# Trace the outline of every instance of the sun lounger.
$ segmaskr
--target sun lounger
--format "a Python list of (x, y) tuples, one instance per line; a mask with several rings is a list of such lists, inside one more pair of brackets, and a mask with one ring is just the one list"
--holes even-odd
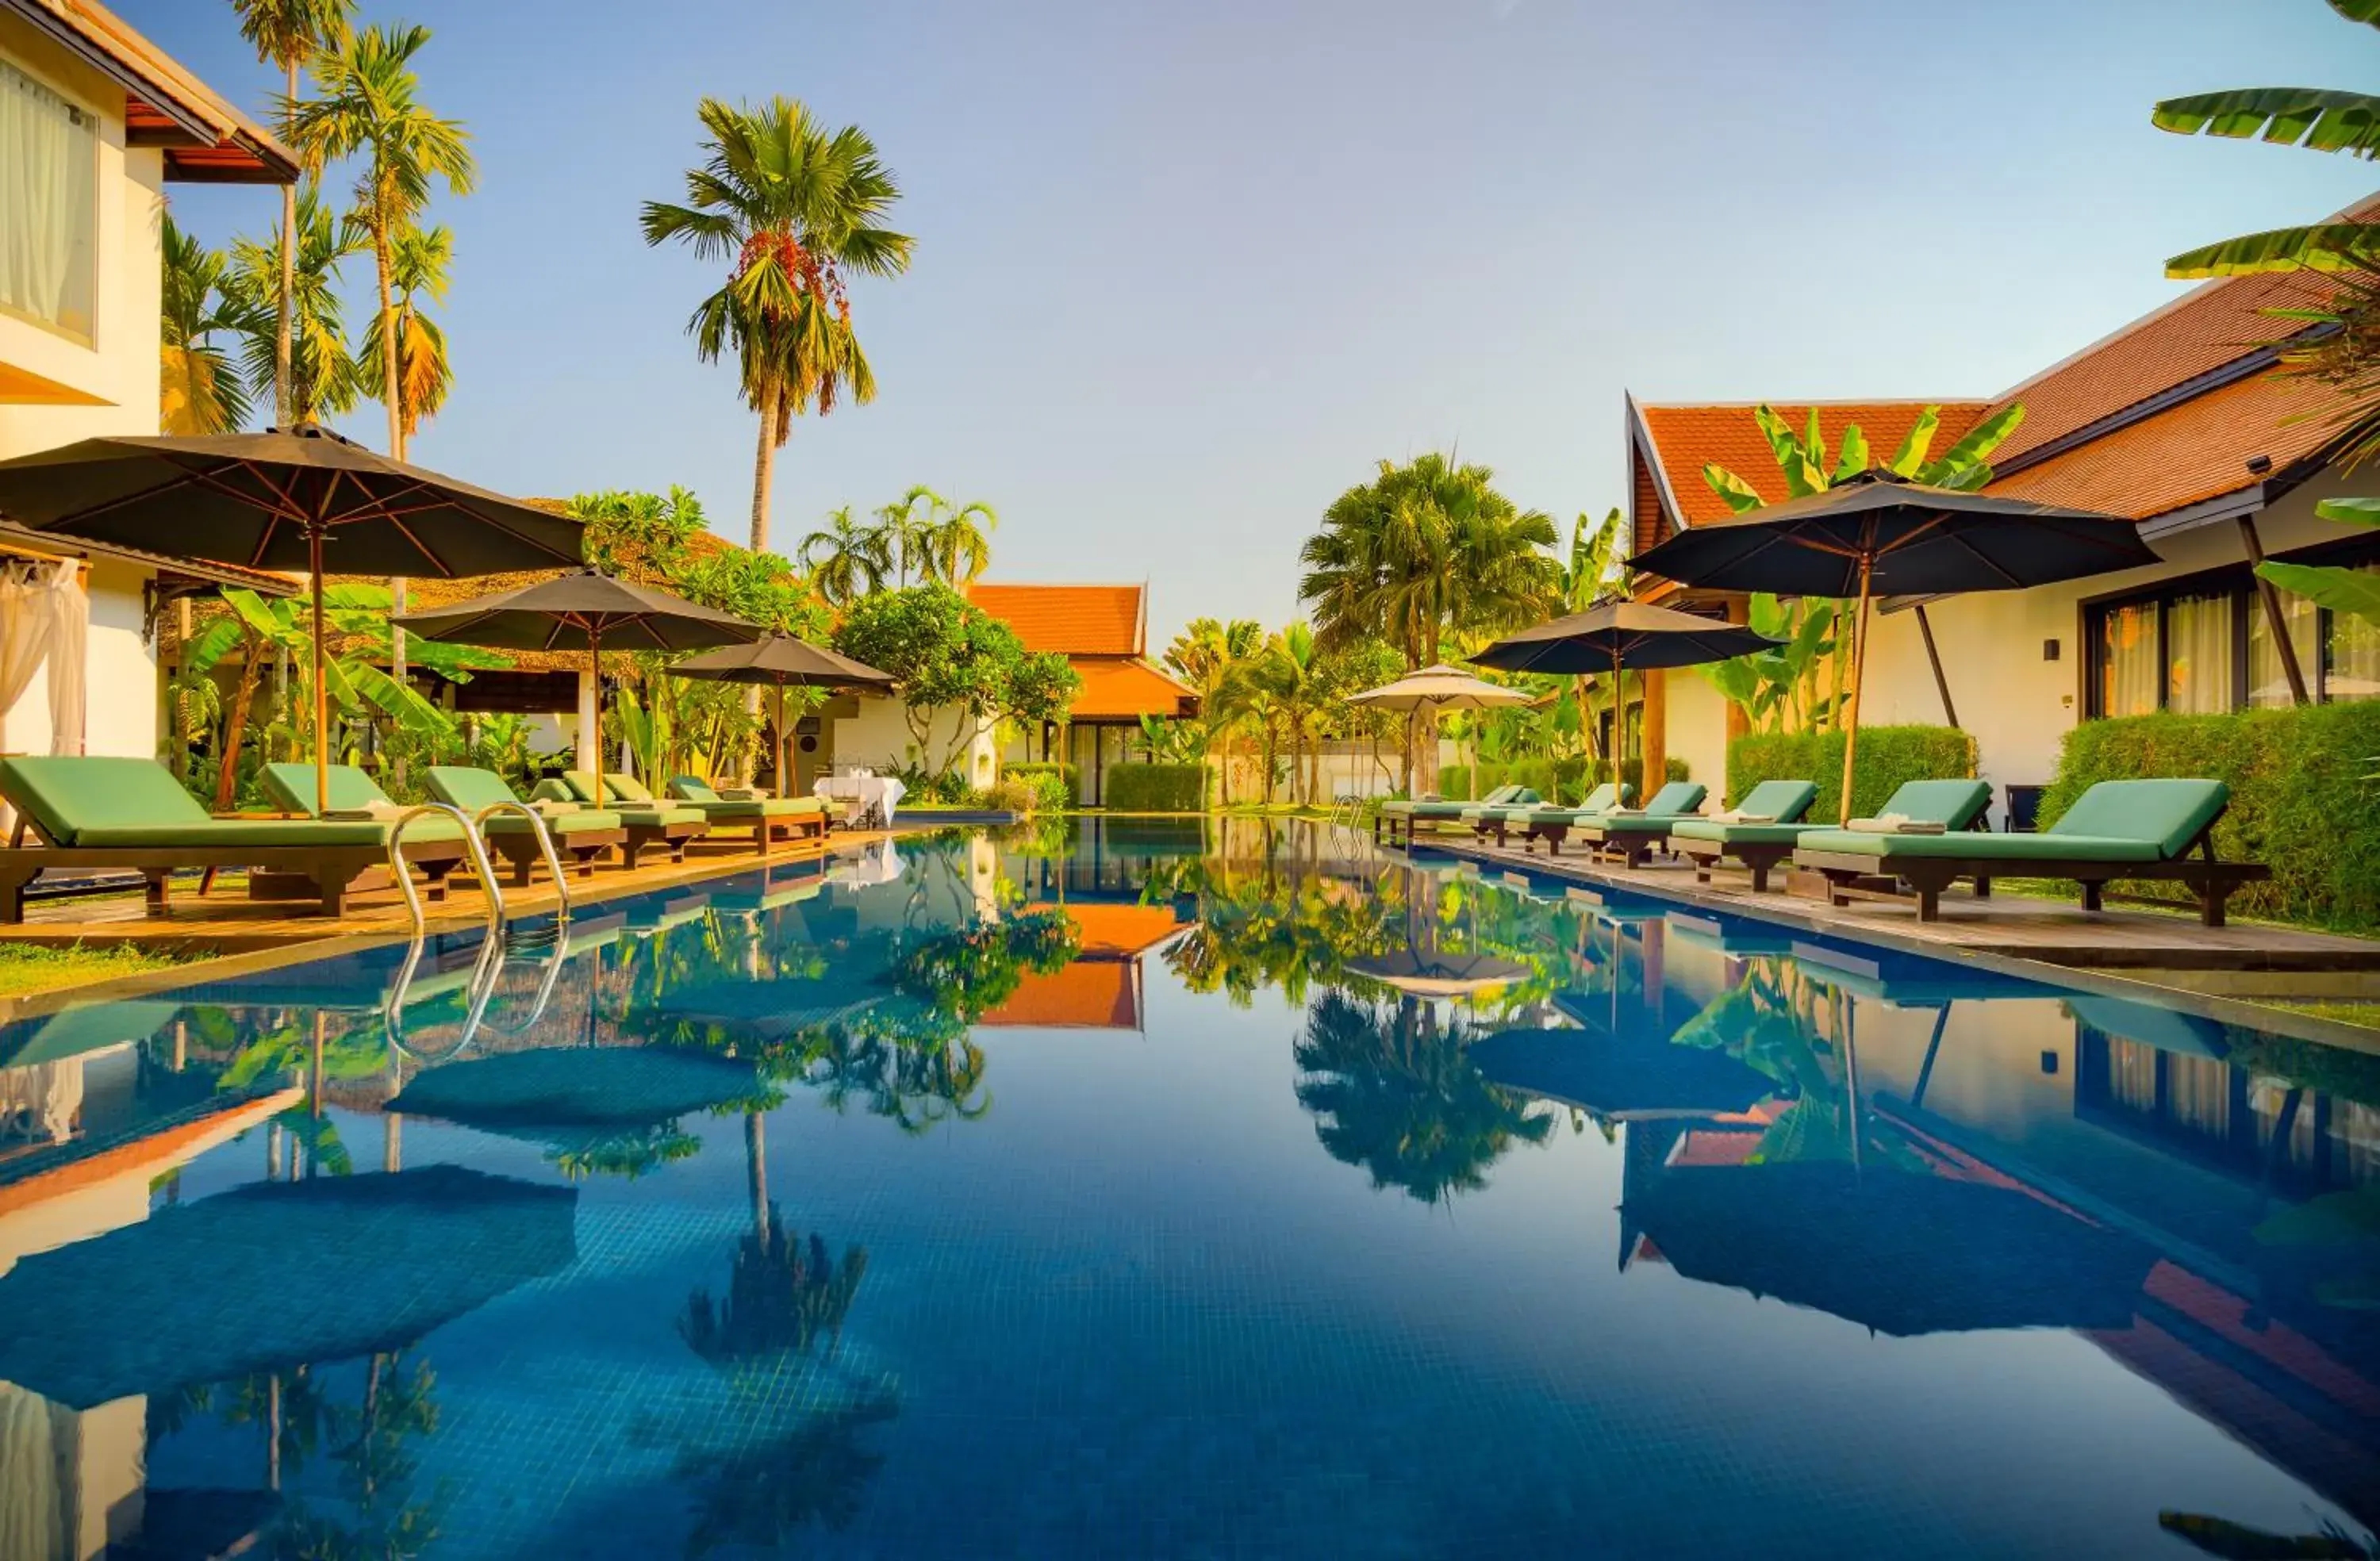
[(1415, 826), (1459, 822), (1469, 813), (1489, 808), (1538, 802), (1536, 792), (1514, 783), (1498, 787), (1477, 801), (1441, 799), (1390, 799), (1380, 804), (1374, 817), (1374, 841), (1381, 841), (1385, 830), (1387, 843), (1397, 843), (1398, 828), (1402, 827), (1405, 842), (1410, 845)]
[[(626, 838), (622, 849), (624, 865), (633, 870), (639, 853), (657, 845), (666, 850), (672, 862), (684, 862), (688, 844), (710, 833), (712, 823), (701, 809), (659, 799), (631, 776), (607, 771), (603, 777), (603, 808), (620, 814)], [(591, 775), (575, 769), (541, 783), (533, 796), (555, 797), (581, 805), (591, 805), (595, 791)]]
[[(540, 808), (545, 828), (558, 853), (571, 861), (577, 877), (591, 877), (595, 860), (613, 846), (625, 845), (626, 835), (620, 814), (605, 810)], [(441, 766), (430, 768), (426, 778), (432, 794), (473, 816), (499, 803), (520, 801), (502, 777), (482, 768)], [(488, 845), (510, 863), (515, 885), (527, 885), (540, 853), (531, 824), (515, 811), (490, 814), (480, 828)]]
[[(1796, 846), (1808, 835), (1834, 826), (1806, 821), (1805, 815), (1816, 797), (1816, 787), (1806, 780), (1770, 780), (1755, 786), (1735, 811), (1751, 818), (1771, 814), (1775, 822), (1731, 821), (1718, 817), (1679, 822), (1670, 831), (1670, 846), (1694, 863), (1697, 882), (1707, 883), (1723, 859), (1732, 858), (1751, 870), (1753, 892), (1766, 892), (1769, 871), (1791, 858)], [(1905, 781), (1888, 800), (1882, 812), (1941, 825), (1946, 831), (1970, 829), (1980, 820), (1991, 798), (1988, 783), (1974, 780)]]
[[(305, 817), (348, 823), (370, 818), (391, 829), (407, 808), (392, 800), (367, 772), (352, 765), (327, 766), (329, 813), (318, 813), (315, 807), (316, 781), (311, 763), (282, 762), (264, 765), (260, 773), (261, 787), (278, 808)], [(405, 830), (402, 849), (406, 860), (424, 874), (424, 897), (433, 902), (444, 900), (449, 874), (468, 858), (461, 829), (449, 818), (431, 815), (414, 821)], [(263, 874), (251, 872), (250, 894), (255, 899)]]
[[(314, 883), (323, 914), (341, 915), (349, 886), (370, 868), (385, 863), (389, 824), (373, 820), (215, 818), (163, 767), (149, 759), (104, 756), (22, 756), (0, 761), (0, 794), (18, 809), (18, 819), (8, 849), (0, 852), (0, 924), (23, 921), (23, 889), (45, 867), (139, 871), (146, 880), (148, 907), (152, 915), (164, 913), (168, 877), (179, 868), (234, 867), (302, 874)], [(426, 873), (438, 862), (449, 870), (462, 855), (459, 835), (434, 845), (424, 824), (420, 864)]]
[(1877, 886), (1905, 885), (1918, 896), (1920, 920), (1937, 920), (1940, 893), (1958, 878), (1971, 879), (1979, 897), (1987, 896), (1996, 877), (2022, 877), (2072, 880), (2082, 886), (2083, 909), (2097, 912), (2110, 880), (2181, 881), (2197, 899), (2204, 926), (2222, 926), (2226, 899), (2241, 885), (2269, 878), (2271, 870), (2261, 864), (2217, 861), (2211, 831), (2228, 807), (2228, 787), (2217, 780), (2150, 779), (2094, 784), (2058, 821), (2038, 834), (1952, 832), (1926, 834), (1853, 830), (1817, 830), (1803, 837), (1793, 853), (1794, 864), (1825, 875), (1834, 904), (1847, 904), (1853, 893)]
[(1675, 824), (1695, 817), (1707, 793), (1704, 784), (1684, 780), (1666, 783), (1640, 812), (1609, 812), (1580, 821), (1574, 828), (1595, 854), (1615, 858), (1631, 869), (1641, 866), (1646, 855), (1665, 845)]
[(1524, 853), (1531, 841), (1542, 840), (1548, 843), (1549, 853), (1558, 855), (1560, 841), (1583, 820), (1599, 817), (1615, 807), (1626, 806), (1635, 796), (1634, 785), (1625, 782), (1601, 782), (1574, 809), (1536, 803), (1501, 808), (1486, 813), (1474, 822), (1474, 831), (1484, 839), (1492, 834), (1498, 846), (1506, 845), (1510, 831), (1523, 831)]
[(765, 854), (773, 840), (797, 840), (813, 834), (823, 842), (829, 820), (826, 800), (817, 797), (727, 797), (698, 778), (678, 775), (669, 782), (673, 801), (701, 810), (714, 831), (748, 829), (755, 853)]

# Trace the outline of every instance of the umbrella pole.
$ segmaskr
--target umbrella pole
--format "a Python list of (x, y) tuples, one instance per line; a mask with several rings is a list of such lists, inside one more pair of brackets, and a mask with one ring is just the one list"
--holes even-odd
[(784, 690), (783, 679), (781, 675), (776, 681), (775, 709), (775, 732), (776, 762), (775, 789), (780, 797), (790, 796), (789, 748), (785, 728)]
[(589, 627), (591, 673), (594, 684), (591, 714), (592, 747), (594, 755), (593, 807), (600, 810), (603, 805), (603, 764), (600, 632), (598, 624), (590, 618)]
[(1852, 818), (1855, 756), (1864, 660), (1869, 633), (1873, 554), (1864, 550), (1860, 557), (1860, 586), (1855, 621), (1850, 688), (1844, 716), (1845, 747), (1838, 824), (1846, 828)]
[(313, 721), (315, 744), (316, 813), (318, 817), (328, 813), (327, 775), (327, 694), (325, 683), (323, 535), (319, 527), (308, 527), (312, 613), (311, 647), (313, 680)]

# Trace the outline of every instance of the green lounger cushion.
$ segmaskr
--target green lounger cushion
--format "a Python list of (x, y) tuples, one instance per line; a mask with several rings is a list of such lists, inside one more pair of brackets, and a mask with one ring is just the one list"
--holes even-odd
[(1606, 782), (1596, 787), (1577, 807), (1565, 807), (1536, 802), (1495, 810), (1508, 829), (1555, 825), (1572, 825), (1585, 821), (1614, 805), (1617, 800), (1633, 795), (1633, 785)]
[(1913, 820), (1942, 823), (1948, 831), (1966, 831), (1989, 805), (1991, 793), (1988, 782), (1973, 779), (1911, 780), (1897, 788), (1879, 811), (1879, 816), (1900, 814)]
[(1392, 799), (1381, 804), (1380, 811), (1393, 816), (1440, 818), (1460, 818), (1468, 809), (1497, 806), (1524, 800), (1524, 788), (1517, 784), (1506, 784), (1494, 789), (1484, 797), (1475, 800), (1440, 799), (1429, 800)]
[[(314, 767), (310, 763), (283, 762), (265, 765), (260, 776), (262, 788), (276, 805), (288, 811), (314, 815), (316, 790)], [(367, 772), (355, 766), (336, 765), (326, 767), (329, 805), (333, 810), (358, 810), (392, 802)]]
[(387, 826), (377, 821), (334, 822), (314, 820), (216, 819), (161, 766), (152, 759), (80, 756), (30, 756), (0, 760), (0, 794), (26, 813), (57, 846), (120, 849), (239, 846), (378, 845), (384, 842)]
[[(543, 822), (550, 835), (559, 838), (589, 832), (619, 830), (624, 828), (624, 817), (621, 813), (606, 809), (582, 808), (575, 812), (544, 817)], [(489, 835), (525, 833), (530, 830), (528, 821), (519, 814), (508, 812), (491, 816), (482, 826), (483, 833)]]
[(2228, 788), (2222, 781), (2203, 780), (2106, 780), (2094, 785), (2049, 829), (2038, 834), (1970, 833), (1955, 829), (1942, 835), (1895, 835), (1829, 829), (1803, 837), (1800, 843), (1805, 850), (1891, 858), (1934, 857), (2055, 864), (2061, 861), (2156, 862), (2178, 858), (2228, 805)]
[(510, 786), (495, 772), (476, 767), (433, 766), (427, 770), (427, 784), (434, 796), (471, 814), (498, 804), (520, 802)]
[(1688, 781), (1676, 781), (1666, 784), (1642, 812), (1626, 814), (1608, 813), (1592, 821), (1607, 832), (1665, 832), (1701, 805), (1707, 793), (1703, 784)]
[(826, 801), (814, 796), (743, 800), (722, 798), (709, 783), (694, 776), (677, 776), (671, 780), (673, 795), (701, 809), (705, 817), (716, 821), (748, 821), (755, 818), (777, 818), (826, 813)]
[(1809, 780), (1773, 779), (1759, 782), (1735, 805), (1734, 812), (1783, 824), (1792, 824), (1802, 819), (1817, 796), (1817, 786)]
[(1710, 841), (1727, 845), (1793, 844), (1820, 830), (1833, 830), (1833, 826), (1803, 823), (1757, 825), (1723, 822), (1706, 817), (1691, 817), (1676, 821), (1670, 829), (1671, 839)]

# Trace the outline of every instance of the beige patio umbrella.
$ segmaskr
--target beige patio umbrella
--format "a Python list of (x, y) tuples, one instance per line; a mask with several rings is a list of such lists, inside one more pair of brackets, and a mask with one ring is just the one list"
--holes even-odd
[[(1442, 663), (1416, 671), (1390, 684), (1347, 696), (1349, 703), (1426, 714), (1434, 719), (1438, 713), (1450, 709), (1482, 709), (1530, 704), (1532, 696), (1523, 691), (1490, 683)], [(1475, 742), (1466, 769), (1466, 786), (1473, 800), (1476, 800)]]

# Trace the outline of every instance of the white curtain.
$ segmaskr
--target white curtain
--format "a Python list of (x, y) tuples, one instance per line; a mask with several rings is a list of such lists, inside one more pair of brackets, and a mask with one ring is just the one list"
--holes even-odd
[(39, 605), (42, 588), (36, 580), (42, 565), (33, 563), (0, 561), (0, 754), (18, 752), (23, 745), (21, 734), (12, 734), (6, 721), (7, 712), (28, 690), (45, 658), (46, 614)]
[(45, 599), (48, 619), (48, 695), (52, 716), (51, 754), (78, 756), (84, 751), (88, 674), (87, 649), (90, 606), (80, 566), (73, 561), (60, 561), (49, 575)]
[(61, 1457), (51, 1404), (29, 1391), (0, 1382), (0, 1561), (52, 1561), (67, 1551), (67, 1524), (61, 1485)]
[(2225, 713), (2234, 708), (2233, 687), (2231, 596), (2224, 595), (2178, 597), (2168, 604), (2166, 626), (2168, 672), (2166, 708), (2181, 713)]
[[(2249, 629), (2249, 704), (2257, 708), (2287, 707), (2294, 701), (2262, 603), (2252, 593), (2247, 606)], [(2279, 596), (2286, 632), (2311, 697), (2317, 688), (2318, 611), (2312, 599), (2284, 592)]]
[(2143, 714), (2155, 711), (2160, 673), (2156, 659), (2155, 607), (2154, 603), (2116, 608), (2106, 611), (2101, 629), (2101, 714), (2110, 718)]
[(0, 61), (0, 145), (8, 151), (0, 160), (0, 303), (87, 336), (91, 330), (97, 169), (95, 127), (90, 116), (7, 63)]

